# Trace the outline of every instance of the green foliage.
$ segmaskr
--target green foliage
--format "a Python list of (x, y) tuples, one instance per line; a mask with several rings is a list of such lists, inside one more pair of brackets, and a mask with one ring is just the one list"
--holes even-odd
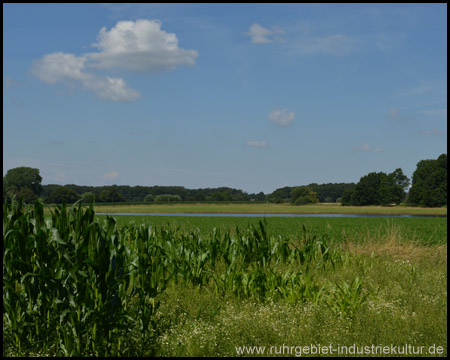
[(406, 198), (406, 188), (409, 182), (408, 178), (403, 174), (402, 170), (399, 168), (389, 174), (382, 172), (372, 172), (367, 175), (362, 177), (354, 189), (350, 189), (345, 191), (342, 197), (342, 205), (364, 206), (371, 205), (384, 205), (399, 204)]
[(313, 203), (318, 203), (318, 201), (317, 194), (311, 190), (311, 188), (304, 186), (300, 186), (292, 189), (290, 195), (290, 201), (295, 204), (298, 205), (303, 205)]
[[(15, 353), (20, 354), (25, 348), (38, 348), (44, 353), (51, 353), (58, 356), (91, 355), (101, 356), (116, 355), (129, 352), (131, 344), (126, 344), (126, 337), (131, 328), (135, 327), (137, 320), (141, 323), (141, 337), (147, 342), (151, 318), (156, 308), (154, 299), (164, 288), (164, 267), (160, 262), (160, 252), (149, 240), (147, 229), (138, 229), (140, 236), (131, 238), (128, 232), (119, 232), (114, 219), (110, 216), (102, 223), (94, 219), (93, 202), (85, 212), (79, 207), (67, 208), (65, 204), (56, 208), (49, 219), (45, 219), (42, 202), (36, 201), (33, 209), (23, 209), (22, 203), (3, 205), (3, 238), (4, 324), (8, 341), (13, 345)], [(140, 299), (136, 314), (132, 311), (130, 301), (136, 296)]]
[(149, 194), (145, 196), (144, 201), (144, 202), (148, 203), (149, 202), (154, 202), (155, 200), (153, 195)]
[(42, 178), (39, 173), (39, 169), (27, 167), (19, 167), (8, 170), (6, 174), (3, 178), (4, 196), (10, 194), (10, 196), (15, 195), (19, 197), (22, 196), (25, 202), (30, 202), (36, 199), (42, 192)]
[(57, 204), (62, 204), (63, 202), (67, 203), (72, 204), (79, 200), (80, 197), (76, 193), (76, 192), (71, 189), (64, 186), (61, 186), (57, 188), (48, 196), (47, 201), (48, 203)]
[(271, 203), (280, 203), (287, 202), (296, 203), (297, 199), (301, 197), (309, 196), (311, 201), (305, 203), (306, 199), (298, 203), (301, 204), (323, 202), (335, 202), (337, 198), (340, 198), (346, 190), (353, 189), (356, 185), (353, 183), (337, 183), (319, 184), (313, 183), (307, 186), (287, 187), (279, 188), (267, 196), (267, 200)]
[(282, 188), (276, 189), (275, 191), (268, 195), (268, 201), (272, 203), (283, 203), (284, 201), (289, 199), (291, 195), (292, 187), (284, 187)]
[[(201, 331), (195, 326), (205, 313), (210, 314), (209, 329), (215, 324), (214, 317), (234, 301), (238, 304), (252, 303), (256, 306), (279, 306), (288, 309), (317, 309), (331, 315), (318, 323), (325, 324), (327, 320), (343, 319), (358, 327), (360, 313), (371, 309), (381, 286), (385, 289), (385, 297), (378, 302), (382, 306), (390, 300), (392, 281), (401, 281), (402, 289), (415, 290), (417, 278), (426, 274), (406, 265), (400, 269), (396, 261), (394, 271), (384, 273), (385, 281), (379, 274), (387, 266), (384, 258), (377, 263), (372, 255), (370, 267), (359, 257), (353, 257), (336, 246), (337, 240), (324, 231), (312, 232), (307, 226), (296, 224), (297, 235), (278, 230), (278, 235), (272, 235), (267, 220), (254, 222), (242, 228), (214, 229), (207, 237), (198, 230), (184, 230), (167, 226), (157, 227), (129, 222), (119, 226), (115, 218), (108, 216), (100, 219), (95, 216), (92, 204), (84, 211), (79, 204), (69, 207), (64, 204), (56, 207), (47, 218), (40, 200), (31, 207), (19, 203), (3, 204), (3, 312), (4, 330), (3, 341), (9, 355), (96, 356), (139, 356), (159, 354), (157, 345), (177, 337), (177, 327)], [(184, 312), (179, 312), (208, 293), (215, 298), (213, 307), (196, 309), (191, 318), (183, 320)], [(171, 294), (184, 289), (195, 297), (181, 297), (181, 302), (175, 306)], [(366, 278), (370, 271), (374, 280), (387, 282), (369, 285)], [(427, 281), (443, 284), (443, 278), (435, 279), (431, 276)], [(364, 226), (356, 231), (358, 236), (366, 232)], [(179, 346), (195, 346), (195, 342), (191, 344), (179, 343), (172, 351)], [(307, 321), (319, 321), (316, 316)], [(229, 337), (223, 341), (237, 340)]]
[(98, 202), (112, 203), (115, 202), (124, 202), (125, 200), (122, 194), (114, 187), (112, 187), (102, 190), (98, 196)]
[(434, 207), (447, 205), (447, 154), (442, 154), (435, 160), (423, 160), (418, 163), (415, 171), (412, 177), (412, 186), (409, 193), (408, 200), (408, 204), (419, 206)]
[(163, 194), (164, 195), (159, 195), (155, 197), (154, 201), (157, 202), (161, 203), (178, 202), (182, 201), (182, 199), (179, 195)]
[(91, 192), (86, 192), (81, 195), (81, 199), (82, 203), (90, 203), (95, 200), (95, 194)]

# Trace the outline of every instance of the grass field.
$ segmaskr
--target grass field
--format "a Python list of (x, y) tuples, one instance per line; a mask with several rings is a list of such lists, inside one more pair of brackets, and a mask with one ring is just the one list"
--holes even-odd
[[(91, 211), (56, 209), (50, 219), (39, 209), (23, 214), (13, 209), (4, 209), (4, 279), (3, 356), (57, 355), (156, 356), (299, 356), (300, 346), (317, 345), (345, 349), (376, 349), (378, 353), (368, 352), (363, 355), (447, 356), (447, 218), (383, 218), (187, 217), (96, 215)], [(379, 352), (385, 346), (398, 352), (389, 354)], [(349, 355), (335, 352), (332, 356)]]
[(447, 208), (428, 208), (397, 206), (388, 207), (376, 206), (366, 206), (362, 207), (346, 206), (342, 206), (338, 204), (322, 204), (297, 206), (289, 204), (281, 204), (241, 203), (237, 204), (227, 203), (222, 204), (218, 203), (215, 204), (193, 203), (186, 204), (181, 203), (177, 204), (156, 204), (134, 205), (121, 204), (109, 205), (95, 205), (95, 212), (118, 213), (118, 212), (127, 213), (259, 213), (264, 214), (277, 213), (284, 214), (288, 213), (297, 214), (399, 214), (422, 215), (447, 215)]
[[(272, 235), (297, 236), (301, 234), (303, 225), (308, 229), (316, 233), (329, 236), (337, 243), (346, 242), (360, 243), (369, 238), (380, 238), (388, 233), (394, 233), (409, 243), (425, 245), (447, 244), (447, 218), (438, 217), (428, 218), (376, 218), (370, 217), (360, 218), (288, 217), (211, 217), (132, 215), (113, 215), (119, 225), (123, 226), (131, 223), (152, 225), (153, 227), (178, 229), (183, 232), (191, 232), (197, 229), (205, 236), (209, 236), (215, 228), (223, 233), (227, 231), (233, 232), (236, 227), (242, 229), (249, 228), (252, 224), (257, 225), (260, 220), (264, 219), (267, 224), (267, 229)], [(99, 219), (105, 219), (107, 215), (97, 215)]]

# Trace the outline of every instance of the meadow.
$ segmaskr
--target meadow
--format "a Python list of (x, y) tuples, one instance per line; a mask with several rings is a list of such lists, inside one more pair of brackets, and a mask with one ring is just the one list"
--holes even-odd
[(333, 347), (412, 346), (422, 352), (389, 354), (422, 356), (447, 354), (447, 218), (295, 218), (114, 216), (96, 215), (93, 206), (87, 208), (58, 206), (46, 217), (42, 203), (26, 210), (14, 205), (3, 205), (3, 274), (4, 280), (3, 355), (42, 356), (184, 356), (295, 355), (300, 346), (319, 344)]
[(339, 204), (333, 203), (302, 205), (263, 203), (185, 203), (163, 204), (159, 203), (139, 204), (125, 204), (118, 203), (109, 205), (107, 204), (95, 205), (95, 212), (114, 213), (251, 213), (272, 214), (276, 213), (283, 214), (384, 214), (435, 215), (447, 215), (447, 208), (427, 208), (421, 207), (399, 206), (384, 207), (382, 206), (342, 206)]

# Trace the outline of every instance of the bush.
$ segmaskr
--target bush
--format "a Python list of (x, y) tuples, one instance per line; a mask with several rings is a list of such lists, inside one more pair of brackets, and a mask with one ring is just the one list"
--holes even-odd
[(181, 196), (177, 195), (167, 194), (162, 194), (164, 195), (159, 195), (155, 197), (154, 201), (157, 202), (178, 202), (182, 201), (182, 200)]
[(154, 196), (151, 194), (148, 194), (146, 197), (145, 195), (144, 202), (154, 202), (155, 200)]
[(297, 198), (294, 203), (296, 205), (303, 205), (312, 203), (312, 202), (309, 196), (302, 196), (298, 198)]

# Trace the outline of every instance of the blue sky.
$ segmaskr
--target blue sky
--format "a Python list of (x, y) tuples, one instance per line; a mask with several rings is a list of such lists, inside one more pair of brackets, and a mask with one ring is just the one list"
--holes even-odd
[(271, 192), (280, 187), (333, 182), (358, 182), (361, 177), (373, 171), (389, 173), (400, 167), (410, 179), (419, 160), (436, 158), (447, 150), (447, 4), (63, 4), (3, 4), (3, 175), (9, 169), (20, 166), (39, 168), (44, 184), (110, 185), (174, 185), (196, 188), (228, 186), (250, 192)]

